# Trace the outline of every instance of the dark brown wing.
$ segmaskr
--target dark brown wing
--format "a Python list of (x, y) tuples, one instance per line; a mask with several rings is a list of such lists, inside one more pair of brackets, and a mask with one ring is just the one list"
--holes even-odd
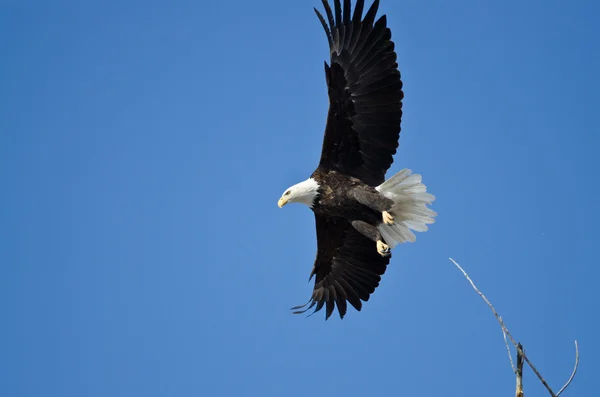
[(328, 86), (329, 108), (319, 168), (326, 170), (335, 170), (361, 179), (372, 187), (384, 182), (385, 173), (392, 163), (398, 144), (402, 111), (402, 84), (390, 31), (387, 27), (385, 15), (374, 23), (375, 17), (379, 4), (379, 0), (375, 0), (363, 19), (364, 0), (358, 0), (352, 18), (350, 0), (344, 0), (342, 12), (340, 0), (334, 0), (335, 12), (335, 19), (327, 0), (322, 0), (326, 13), (328, 24), (316, 8), (315, 11), (328, 37), (331, 59), (331, 66), (325, 65), (326, 80)]
[(345, 220), (336, 221), (335, 218), (326, 218), (315, 214), (317, 241), (317, 255), (310, 277), (316, 276), (314, 288), (311, 298), (305, 305), (294, 307), (295, 314), (304, 313), (316, 305), (314, 313), (326, 306), (326, 320), (330, 317), (336, 305), (341, 319), (346, 313), (348, 301), (359, 312), (363, 306), (361, 300), (366, 302), (379, 284), (381, 277), (385, 272), (390, 259), (382, 257), (377, 253), (376, 244), (359, 233)]

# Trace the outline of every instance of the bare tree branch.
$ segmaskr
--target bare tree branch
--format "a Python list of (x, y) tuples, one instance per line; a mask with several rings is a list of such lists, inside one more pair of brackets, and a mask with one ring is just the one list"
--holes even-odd
[(515, 373), (515, 375), (517, 370), (516, 370), (511, 353), (510, 346), (509, 346), (506, 334), (506, 332), (502, 328), (503, 336), (504, 340), (507, 351), (509, 358), (511, 366), (513, 373)]
[(578, 343), (576, 339), (575, 341), (575, 347), (576, 353), (575, 364), (571, 375), (567, 382), (565, 384), (559, 391), (556, 395), (556, 397), (557, 397), (569, 386), (573, 379), (577, 371), (579, 363), (579, 354)]
[(522, 381), (523, 373), (523, 367), (524, 363), (523, 356), (524, 352), (523, 347), (519, 342), (517, 349), (517, 367), (515, 372), (516, 376), (516, 397), (524, 397), (523, 384), (523, 379)]
[[(475, 291), (485, 302), (493, 313), (500, 325), (504, 333), (515, 347), (517, 351), (517, 373), (519, 366), (519, 357), (521, 356), (523, 360), (527, 363), (534, 372), (538, 378), (550, 393), (552, 397), (558, 397), (559, 394), (566, 389), (573, 379), (577, 370), (579, 361), (579, 354), (577, 342), (575, 340), (576, 350), (576, 361), (573, 373), (565, 385), (561, 389), (558, 394), (555, 394), (551, 388), (525, 354), (520, 343), (517, 343), (505, 325), (502, 319), (499, 315), (494, 307), (484, 294), (479, 290), (464, 269), (455, 261), (451, 258), (448, 259), (459, 269)], [(522, 385), (522, 379), (521, 381), (521, 387)]]

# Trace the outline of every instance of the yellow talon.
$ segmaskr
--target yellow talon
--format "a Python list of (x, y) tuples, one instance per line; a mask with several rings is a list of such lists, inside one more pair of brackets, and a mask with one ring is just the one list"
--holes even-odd
[(382, 214), (383, 222), (387, 225), (392, 225), (395, 223), (394, 218), (389, 212), (385, 211), (383, 211)]
[(386, 257), (390, 255), (390, 250), (389, 246), (382, 241), (378, 239), (377, 244), (377, 250), (380, 255), (384, 257)]

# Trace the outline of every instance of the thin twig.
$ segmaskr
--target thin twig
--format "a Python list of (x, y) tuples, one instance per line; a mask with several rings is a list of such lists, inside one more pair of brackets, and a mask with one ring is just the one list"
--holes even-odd
[(565, 384), (559, 391), (556, 395), (556, 397), (558, 397), (569, 385), (572, 381), (577, 371), (579, 363), (579, 354), (578, 343), (576, 339), (575, 341), (575, 347), (576, 353), (575, 364), (571, 375), (567, 382)]
[(505, 344), (509, 358), (511, 366), (513, 373), (516, 373), (516, 369), (514, 364), (512, 356), (508, 342), (507, 338), (506, 333), (504, 330), (504, 328), (502, 328), (503, 336)]
[[(519, 346), (508, 330), (503, 321), (489, 300), (485, 296), (476, 286), (464, 269), (455, 261), (451, 258), (449, 258), (454, 264), (463, 274), (477, 294), (482, 298), (491, 310), (502, 328), (503, 331), (508, 337), (517, 350), (517, 354), (521, 354), (526, 363), (530, 366), (538, 378), (550, 393), (552, 397), (558, 397), (538, 371), (528, 358), (524, 352)], [(578, 359), (578, 348), (576, 354), (576, 365), (572, 375), (573, 378), (577, 369)], [(561, 389), (561, 393), (572, 380), (571, 377), (567, 384)]]

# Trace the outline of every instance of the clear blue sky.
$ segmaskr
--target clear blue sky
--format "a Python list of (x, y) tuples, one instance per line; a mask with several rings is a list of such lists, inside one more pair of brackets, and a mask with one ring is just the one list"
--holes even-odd
[[(359, 314), (351, 308), (344, 321), (335, 316), (325, 323), (323, 312), (309, 318), (290, 314), (289, 307), (306, 302), (313, 287), (307, 281), (315, 254), (314, 219), (309, 209), (296, 204), (280, 209), (275, 204), (286, 187), (308, 177), (318, 162), (327, 107), (323, 62), (328, 56), (326, 38), (312, 9), (320, 1), (179, 1), (27, 2), (7, 0), (0, 5), (0, 305), (0, 396), (126, 396), (305, 396), (317, 393), (330, 396), (506, 396), (514, 393), (514, 381), (498, 324), (447, 257), (462, 264), (500, 311), (511, 330), (555, 389), (567, 379), (573, 364), (573, 339), (581, 341), (580, 373), (564, 397), (595, 395), (600, 351), (598, 315), (599, 173), (600, 3), (593, 1), (382, 0), (380, 14), (386, 12), (398, 53), (405, 90), (403, 130), (392, 173), (408, 167), (421, 174), (436, 197), (437, 222), (412, 245), (399, 246), (378, 290)], [(525, 375), (526, 395), (546, 395), (529, 370)]]

